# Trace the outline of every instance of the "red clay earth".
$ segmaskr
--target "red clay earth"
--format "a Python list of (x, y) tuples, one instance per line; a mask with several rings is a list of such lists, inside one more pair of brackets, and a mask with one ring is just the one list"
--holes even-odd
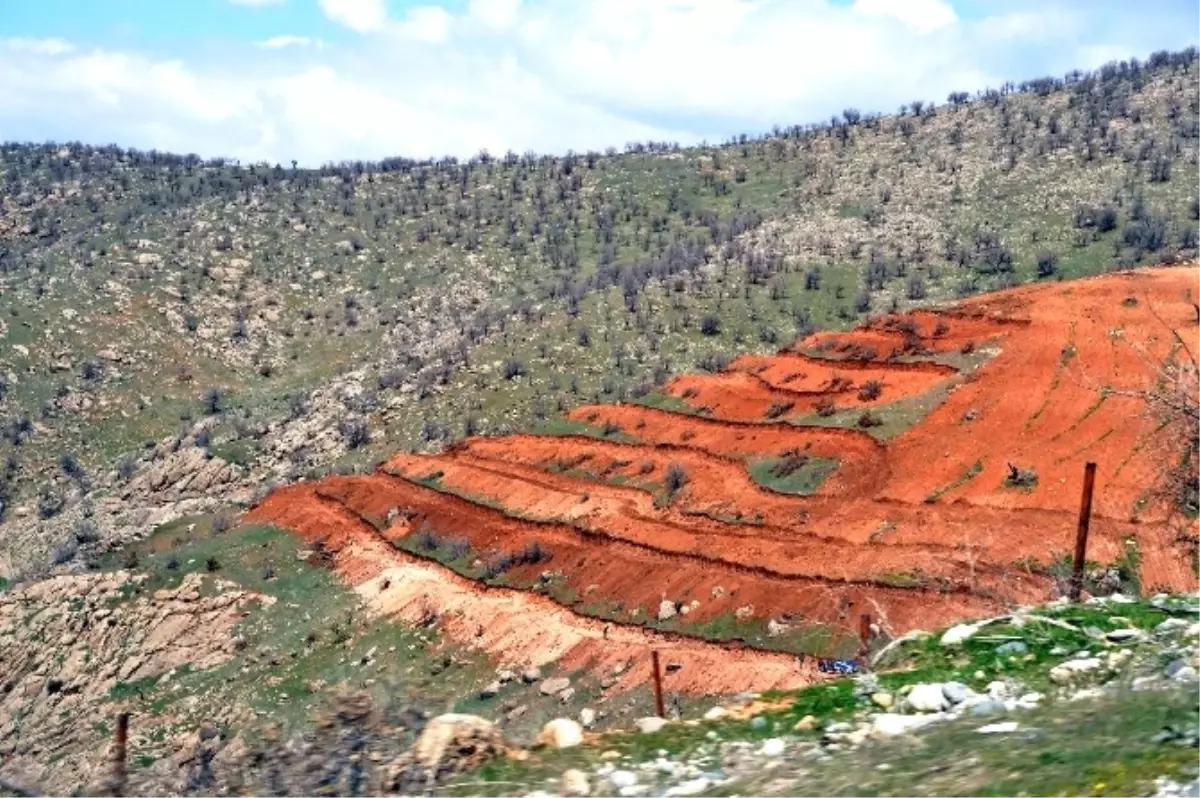
[[(1195, 590), (1194, 524), (1184, 536), (1150, 492), (1163, 455), (1164, 430), (1133, 393), (1151, 385), (1160, 363), (1184, 342), (1196, 340), (1196, 267), (1141, 270), (1070, 283), (1041, 284), (975, 298), (949, 309), (882, 318), (849, 333), (820, 333), (775, 356), (738, 358), (725, 374), (680, 376), (667, 389), (705, 416), (627, 405), (579, 407), (568, 418), (635, 439), (632, 443), (578, 436), (517, 436), (472, 439), (439, 455), (395, 455), (376, 475), (332, 478), (275, 492), (250, 515), (291, 528), (340, 552), (335, 567), (385, 612), (453, 612), (482, 621), (446, 627), (452, 637), (514, 660), (544, 662), (561, 655), (574, 667), (593, 667), (599, 656), (594, 631), (606, 627), (634, 650), (665, 639), (636, 625), (654, 619), (664, 598), (682, 611), (668, 623), (692, 636), (768, 618), (779, 641), (817, 651), (823, 642), (799, 637), (812, 628), (852, 635), (860, 613), (869, 612), (890, 635), (995, 613), (1012, 604), (1050, 599), (1056, 587), (1047, 569), (1071, 551), (1084, 461), (1099, 463), (1089, 561), (1139, 563), (1142, 589)], [(754, 688), (813, 679), (810, 664), (782, 667), (780, 655), (675, 637), (668, 645), (694, 651), (696, 667), (672, 689)], [(479, 566), (537, 543), (552, 559), (511, 567), (502, 579), (527, 591), (482, 585), (390, 545), (431, 539), (443, 547), (457, 537)], [(887, 413), (893, 402), (928, 398), (934, 409), (886, 444), (860, 430), (792, 425), (826, 401)], [(757, 484), (747, 470), (757, 459), (805, 456), (838, 460), (838, 469), (811, 496), (785, 495)], [(384, 568), (422, 586), (389, 603), (372, 592)], [(1037, 472), (1037, 484), (1023, 489), (1006, 486), (1007, 462)], [(688, 477), (673, 493), (665, 490), (672, 465)], [(525, 625), (512, 619), (516, 609), (531, 616)], [(874, 380), (880, 394), (861, 388)]]

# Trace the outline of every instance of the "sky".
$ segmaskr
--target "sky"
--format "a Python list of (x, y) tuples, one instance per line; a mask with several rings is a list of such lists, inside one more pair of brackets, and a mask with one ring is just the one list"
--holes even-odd
[(535, 151), (554, 153), (624, 146), (628, 141), (720, 142), (734, 135), (823, 120), (847, 107), (890, 113), (911, 100), (944, 102), (949, 91), (978, 89), (1193, 45), (1200, 39), (1200, 7), (1192, 0), (668, 0), (0, 0), (0, 140), (77, 141), (287, 164), (314, 166), (328, 161)]

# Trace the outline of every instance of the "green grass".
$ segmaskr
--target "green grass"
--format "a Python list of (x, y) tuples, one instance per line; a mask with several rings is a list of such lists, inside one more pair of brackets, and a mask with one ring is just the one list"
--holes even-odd
[[(1006, 717), (1018, 721), (1023, 733), (992, 736), (975, 735), (974, 728), (994, 720), (968, 717), (892, 741), (875, 742), (840, 752), (827, 761), (792, 753), (773, 769), (716, 789), (709, 794), (904, 795), (1143, 794), (1155, 777), (1195, 778), (1195, 751), (1158, 738), (1163, 727), (1195, 728), (1199, 714), (1193, 692), (1183, 689), (1131, 692), (1119, 684), (1102, 698), (1076, 702), (1047, 699), (1040, 708)], [(559, 777), (567, 767), (594, 768), (606, 760), (623, 769), (662, 757), (674, 760), (713, 756), (718, 740), (757, 742), (769, 737), (787, 737), (793, 745), (811, 745), (829, 722), (857, 720), (868, 705), (867, 696), (856, 696), (852, 679), (842, 679), (793, 691), (767, 691), (761, 699), (782, 705), (761, 714), (766, 723), (732, 720), (675, 723), (654, 734), (614, 732), (587, 746), (559, 751), (540, 749), (523, 761), (497, 760), (455, 781), (445, 792), (454, 795), (498, 795), (524, 791)], [(1096, 643), (1083, 629), (1152, 628), (1172, 613), (1139, 602), (1109, 606), (1077, 605), (1041, 608), (1040, 614), (1073, 625), (1079, 633), (1035, 621), (1023, 626), (992, 625), (953, 649), (940, 646), (937, 635), (901, 646), (880, 665), (877, 676), (881, 689), (893, 692), (915, 683), (958, 680), (982, 692), (989, 680), (1018, 678), (1029, 690), (1049, 691), (1048, 669), (1074, 652)], [(998, 644), (1019, 639), (1029, 647), (1025, 655), (997, 655)], [(817, 721), (812, 731), (794, 730), (797, 722), (811, 714)]]
[(813, 494), (828, 477), (835, 473), (839, 465), (838, 461), (826, 458), (805, 457), (803, 464), (797, 468), (790, 468), (790, 458), (782, 457), (771, 457), (751, 460), (748, 464), (748, 470), (752, 479), (761, 486), (782, 493), (805, 495)]

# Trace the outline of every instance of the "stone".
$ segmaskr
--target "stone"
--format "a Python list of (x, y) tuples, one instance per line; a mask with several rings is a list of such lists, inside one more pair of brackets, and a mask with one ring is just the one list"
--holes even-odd
[(546, 678), (539, 686), (539, 692), (543, 695), (554, 695), (560, 693), (565, 690), (570, 686), (570, 679), (563, 677)]
[(1176, 671), (1172, 678), (1174, 681), (1183, 682), (1193, 681), (1197, 680), (1198, 676), (1197, 670), (1190, 666), (1185, 666)]
[(615, 770), (607, 776), (609, 782), (619, 789), (631, 787), (637, 784), (638, 780), (637, 776), (634, 772), (627, 770)]
[(980, 717), (1005, 713), (1007, 708), (1004, 702), (996, 699), (986, 699), (969, 707), (967, 711), (970, 716)]
[(1015, 656), (1022, 655), (1028, 652), (1028, 646), (1024, 641), (1010, 641), (1002, 644), (995, 649), (995, 653), (999, 656)]
[(884, 709), (890, 709), (893, 705), (894, 699), (891, 693), (885, 692), (877, 692), (870, 695), (870, 700), (876, 705)]
[(1051, 681), (1061, 685), (1071, 683), (1083, 675), (1099, 670), (1102, 666), (1101, 659), (1093, 657), (1069, 660), (1051, 668), (1048, 675)]
[(971, 691), (964, 685), (958, 682), (947, 682), (942, 685), (942, 691), (943, 695), (951, 705), (961, 704), (967, 697)]
[(985, 725), (976, 729), (977, 733), (985, 734), (1000, 733), (1008, 733), (1015, 732), (1018, 728), (1018, 723), (1015, 721), (1004, 721)]
[(817, 722), (816, 717), (810, 714), (800, 719), (793, 727), (793, 731), (811, 731), (816, 728)]
[(906, 704), (915, 711), (922, 712), (939, 712), (946, 708), (949, 703), (942, 689), (942, 684), (916, 684), (906, 698)]
[(668, 723), (665, 719), (657, 717), (644, 717), (635, 721), (635, 725), (639, 732), (646, 734), (655, 733), (661, 730)]
[[(1164, 635), (1184, 629), (1190, 629), (1189, 623), (1179, 618), (1168, 618), (1157, 625), (1154, 629), (1155, 634), (1160, 635)], [(1190, 626), (1196, 626), (1195, 624)]]
[(705, 712), (702, 719), (709, 721), (714, 721), (719, 720), (728, 714), (726, 710), (719, 706), (714, 706)]
[(767, 721), (765, 717), (757, 716), (750, 720), (750, 729), (759, 730), (764, 729), (767, 725)]
[(500, 690), (501, 686), (500, 681), (494, 681), (481, 690), (479, 695), (481, 699), (485, 700), (496, 696)]
[(937, 715), (905, 715), (890, 713), (882, 713), (872, 718), (871, 732), (874, 737), (888, 737), (902, 735), (927, 725), (939, 719)]
[(669, 788), (664, 791), (663, 795), (669, 798), (673, 796), (695, 796), (700, 795), (706, 791), (712, 786), (713, 782), (708, 778), (702, 776), (696, 778), (687, 780)]
[(583, 734), (582, 727), (576, 721), (566, 718), (555, 718), (544, 725), (538, 737), (538, 743), (557, 749), (569, 748), (580, 745), (583, 741)]
[(959, 624), (949, 628), (942, 636), (939, 642), (943, 646), (955, 646), (960, 645), (968, 639), (973, 636), (982, 628), (981, 625), (977, 624)]
[(761, 750), (761, 755), (774, 758), (782, 755), (786, 747), (784, 741), (779, 738), (771, 738), (764, 741)]
[(542, 674), (539, 668), (531, 668), (522, 672), (521, 677), (522, 681), (528, 684), (536, 683), (542, 679)]
[(594, 709), (584, 707), (579, 714), (579, 721), (584, 728), (589, 728), (594, 725), (596, 718), (596, 712)]
[(659, 621), (664, 621), (668, 620), (677, 614), (677, 609), (676, 604), (672, 601), (663, 599), (660, 603), (657, 615)]
[(1146, 636), (1141, 630), (1130, 628), (1125, 628), (1108, 631), (1105, 635), (1105, 639), (1109, 642), (1114, 643), (1120, 643), (1144, 640)]
[(576, 769), (569, 769), (563, 773), (561, 780), (561, 787), (562, 795), (567, 796), (586, 796), (590, 794), (590, 785), (587, 776), (583, 771)]
[(500, 732), (491, 721), (473, 715), (449, 713), (434, 718), (428, 722), (410, 751), (404, 755), (406, 783), (428, 783), (444, 779), (447, 775), (472, 769), (503, 754), (507, 747)]

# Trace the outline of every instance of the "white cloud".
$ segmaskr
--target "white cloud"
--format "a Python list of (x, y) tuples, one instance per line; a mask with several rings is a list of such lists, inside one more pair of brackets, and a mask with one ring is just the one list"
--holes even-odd
[(507, 29), (515, 22), (520, 11), (521, 0), (469, 0), (467, 15), (470, 20), (477, 22), (488, 28), (499, 29)]
[(255, 43), (256, 46), (263, 49), (280, 49), (288, 47), (306, 47), (313, 46), (320, 48), (324, 45), (321, 40), (308, 37), (289, 35), (280, 35)]
[(387, 21), (387, 10), (384, 0), (320, 0), (320, 9), (332, 20), (362, 34), (382, 29)]
[(440, 43), (445, 41), (449, 35), (454, 18), (444, 9), (437, 6), (418, 6), (409, 10), (404, 19), (395, 26), (395, 31), (405, 36), (429, 43)]
[(827, 118), (849, 106), (887, 112), (912, 99), (943, 101), (947, 93), (1096, 65), (1103, 59), (1189, 45), (1196, 10), (1176, 16), (1115, 5), (1103, 17), (1033, 0), (996, 1), (993, 14), (958, 17), (936, 0), (906, 2), (807, 0), (470, 0), (451, 11), (421, 5), (390, 21), (383, 0), (319, 0), (331, 20), (366, 35), (342, 46), (307, 36), (280, 35), (250, 46), (226, 45), (216, 54), (181, 47), (171, 60), (131, 51), (81, 48), (62, 40), (0, 39), (0, 130), (14, 140), (72, 139), (261, 160), (314, 164), (329, 160), (491, 152), (584, 150), (646, 139), (692, 142)]
[(855, 0), (853, 9), (863, 15), (889, 17), (898, 20), (922, 34), (929, 33), (955, 24), (958, 18), (952, 6), (942, 0)]
[(6, 46), (10, 51), (49, 56), (59, 56), (70, 52), (75, 48), (70, 42), (57, 38), (26, 38), (16, 37), (3, 40)]
[(286, 0), (229, 0), (232, 4), (241, 6), (254, 7), (262, 7), (274, 5), (281, 5), (288, 1)]

